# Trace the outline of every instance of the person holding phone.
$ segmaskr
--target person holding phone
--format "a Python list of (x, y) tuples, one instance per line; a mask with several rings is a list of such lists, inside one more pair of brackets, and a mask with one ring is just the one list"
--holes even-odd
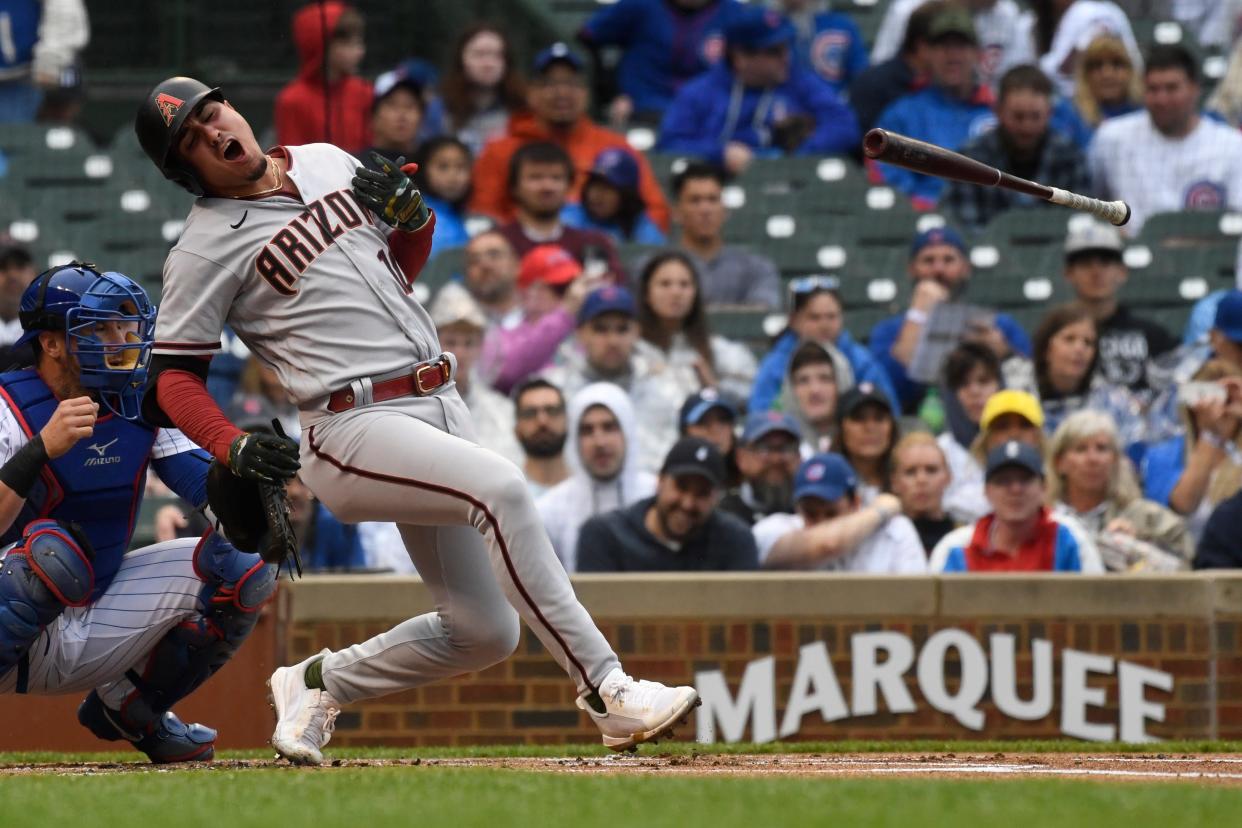
[(1179, 396), (1178, 406), (1185, 432), (1150, 446), (1143, 462), (1144, 494), (1149, 499), (1168, 506), (1186, 519), (1191, 533), (1198, 539), (1214, 507), (1242, 489), (1242, 373), (1242, 367), (1216, 357), (1204, 364)]

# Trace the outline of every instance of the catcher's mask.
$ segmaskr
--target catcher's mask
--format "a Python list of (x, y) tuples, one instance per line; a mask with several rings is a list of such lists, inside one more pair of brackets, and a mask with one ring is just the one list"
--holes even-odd
[(23, 294), (19, 318), (25, 332), (17, 344), (34, 340), (42, 330), (65, 330), (67, 349), (79, 363), (79, 379), (83, 387), (95, 391), (102, 407), (128, 420), (139, 420), (142, 394), (146, 380), (152, 346), (156, 309), (141, 286), (125, 275), (115, 272), (99, 272), (92, 263), (75, 262), (44, 272), (33, 281)]

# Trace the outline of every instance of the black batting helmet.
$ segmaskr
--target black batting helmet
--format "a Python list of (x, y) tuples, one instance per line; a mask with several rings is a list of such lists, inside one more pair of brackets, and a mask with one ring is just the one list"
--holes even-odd
[(218, 87), (209, 87), (196, 79), (179, 76), (166, 79), (150, 90), (138, 110), (135, 121), (135, 130), (140, 143), (146, 153), (166, 177), (198, 196), (204, 195), (204, 191), (192, 168), (176, 156), (175, 149), (185, 121), (204, 100), (211, 99), (223, 102), (225, 98)]

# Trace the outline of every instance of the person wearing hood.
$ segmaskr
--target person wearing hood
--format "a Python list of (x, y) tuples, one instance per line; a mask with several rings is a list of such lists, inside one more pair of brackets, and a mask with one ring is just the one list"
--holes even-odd
[(523, 461), (523, 454), (514, 434), (515, 423), (513, 406), (509, 399), (478, 378), (477, 363), (482, 349), (487, 320), (482, 310), (464, 287), (457, 283), (449, 282), (442, 287), (428, 310), (443, 349), (457, 357), (454, 382), (473, 419), (478, 444), (494, 451), (519, 466)]
[(842, 360), (835, 359), (825, 347), (813, 341), (808, 341), (799, 346), (791, 357), (782, 394), (776, 408), (790, 415), (799, 426), (802, 458), (828, 451), (833, 445), (836, 438), (836, 410), (843, 383), (847, 388), (853, 381), (842, 382), (842, 371), (848, 372), (848, 365)]
[(720, 508), (720, 497), (725, 485), (725, 459), (709, 441), (687, 436), (673, 446), (661, 467), (654, 496), (638, 501), (631, 506), (591, 518), (582, 527), (578, 541), (578, 572), (746, 571), (758, 569), (756, 542), (748, 526)]
[(725, 168), (731, 175), (741, 174), (756, 157), (847, 153), (857, 148), (860, 135), (854, 113), (814, 71), (795, 60), (792, 51), (796, 35), (793, 25), (778, 11), (750, 7), (734, 15), (725, 27), (727, 58), (681, 88), (663, 116), (657, 150), (688, 153)]
[(748, 411), (762, 411), (770, 409), (779, 396), (792, 354), (802, 342), (811, 341), (823, 344), (848, 362), (851, 375), (858, 382), (870, 382), (877, 386), (893, 401), (898, 399), (887, 373), (865, 346), (854, 340), (845, 325), (843, 303), (839, 294), (840, 281), (835, 276), (817, 275), (794, 279), (789, 283), (790, 311), (788, 326), (776, 339), (759, 366), (749, 400)]
[[(527, 93), (528, 112), (515, 113), (510, 119), (507, 134), (488, 143), (479, 155), (474, 172), (475, 187), (471, 204), (472, 212), (486, 214), (503, 223), (515, 219), (515, 206), (508, 187), (510, 160), (520, 147), (535, 142), (552, 142), (569, 153), (575, 172), (569, 197), (572, 202), (579, 199), (582, 185), (599, 152), (610, 147), (629, 149), (625, 136), (595, 124), (588, 115), (589, 97), (583, 61), (566, 44), (558, 42), (540, 52), (535, 59)], [(669, 221), (668, 206), (660, 186), (644, 156), (635, 155), (639, 170), (639, 188), (649, 216), (661, 230), (667, 230)]]
[(772, 513), (793, 513), (793, 483), (800, 461), (801, 430), (796, 420), (788, 414), (775, 411), (751, 412), (748, 417), (736, 451), (737, 462), (742, 478), (741, 484), (721, 501), (720, 508), (738, 517), (751, 526)]
[(675, 375), (637, 349), (639, 334), (637, 302), (626, 288), (609, 285), (595, 290), (587, 296), (578, 312), (575, 335), (559, 347), (554, 366), (541, 373), (542, 377), (561, 389), (568, 399), (592, 383), (609, 382), (626, 393), (643, 416), (638, 426), (635, 450), (639, 467), (649, 471), (656, 471), (679, 434), (678, 414), (686, 396)]
[(305, 5), (293, 15), (293, 38), (300, 60), (298, 75), (279, 92), (275, 103), (274, 122), (277, 144), (298, 145), (320, 142), (332, 143), (349, 152), (357, 152), (371, 144), (370, 124), (373, 93), (372, 85), (358, 75), (358, 69), (365, 54), (364, 21), (360, 13), (347, 3), (329, 1)]
[(655, 493), (655, 475), (639, 470), (637, 459), (637, 427), (634, 407), (625, 391), (610, 383), (602, 382), (588, 385), (570, 398), (568, 432), (564, 454), (572, 475), (537, 499), (536, 506), (558, 557), (568, 573), (576, 572), (579, 531), (583, 524), (595, 515), (627, 507)]

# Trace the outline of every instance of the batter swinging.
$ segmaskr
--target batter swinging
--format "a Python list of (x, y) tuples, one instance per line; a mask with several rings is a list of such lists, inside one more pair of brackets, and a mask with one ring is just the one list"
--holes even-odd
[(632, 679), (571, 589), (516, 466), (476, 444), (469, 414), (453, 385), (454, 357), (441, 352), (433, 324), (412, 293), (412, 283), (427, 258), (435, 219), (398, 163), (371, 173), (341, 149), (325, 144), (275, 148), (264, 155), (245, 119), (215, 89), (181, 76), (156, 85), (139, 108), (135, 127), (143, 148), (166, 176), (199, 196), (165, 265), (152, 369), (144, 410), (152, 422), (176, 426), (240, 476), (271, 482), (289, 479), (299, 470), (299, 448), (276, 436), (242, 433), (228, 421), (206, 392), (204, 378), (226, 322), (261, 359), (272, 365), (301, 412), (300, 475), (317, 497), (343, 521), (395, 521), (437, 608), (360, 644), (277, 670), (269, 680), (278, 721), (271, 743), (292, 762), (318, 764), (341, 704), (376, 697), (492, 665), (515, 650), (519, 613), (579, 688), (578, 705), (597, 723), (608, 746), (621, 751), (668, 733), (699, 702), (696, 690)]

